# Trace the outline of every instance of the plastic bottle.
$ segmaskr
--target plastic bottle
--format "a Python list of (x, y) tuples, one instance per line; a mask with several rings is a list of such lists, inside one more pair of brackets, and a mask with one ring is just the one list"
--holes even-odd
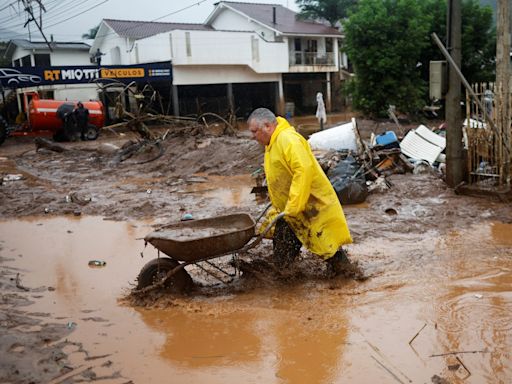
[(90, 260), (88, 264), (90, 266), (105, 266), (106, 264), (106, 262), (105, 261), (97, 260)]

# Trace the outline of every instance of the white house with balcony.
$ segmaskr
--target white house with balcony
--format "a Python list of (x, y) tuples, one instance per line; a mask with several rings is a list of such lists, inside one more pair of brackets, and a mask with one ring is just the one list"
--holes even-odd
[(342, 34), (337, 30), (319, 23), (299, 20), (296, 13), (280, 5), (220, 1), (203, 24), (194, 24), (130, 21), (103, 19), (90, 51), (92, 55), (99, 49), (102, 54), (102, 65), (133, 64), (162, 61), (171, 61), (173, 71), (173, 82), (169, 86), (174, 114), (183, 115), (208, 111), (233, 110), (239, 116), (247, 115), (254, 108), (264, 106), (284, 115), (285, 105), (294, 105), (297, 112), (311, 113), (316, 107), (316, 92), (323, 92), (327, 109), (332, 110), (333, 83), (339, 80), (339, 60), (338, 41)]

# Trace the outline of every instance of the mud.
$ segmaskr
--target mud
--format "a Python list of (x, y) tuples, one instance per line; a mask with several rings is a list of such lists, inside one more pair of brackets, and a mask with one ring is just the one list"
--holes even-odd
[[(266, 382), (435, 383), (508, 383), (512, 378), (512, 295), (512, 207), (500, 201), (455, 195), (436, 175), (393, 175), (389, 192), (373, 192), (364, 204), (343, 207), (355, 242), (347, 248), (350, 258), (365, 279), (327, 278), (325, 263), (304, 250), (291, 270), (275, 272), (268, 240), (238, 259), (245, 274), (221, 277), (230, 282), (227, 286), (195, 266), (187, 267), (197, 286), (189, 296), (172, 296), (156, 293), (134, 300), (129, 294), (143, 265), (158, 254), (151, 246), (144, 248), (143, 237), (162, 224), (179, 221), (186, 212), (197, 218), (244, 212), (257, 216), (266, 204), (249, 193), (254, 181), (250, 176), (262, 163), (262, 150), (247, 137), (170, 137), (164, 142), (165, 156), (144, 166), (134, 161), (112, 164), (113, 153), (97, 150), (100, 144), (110, 143), (121, 146), (130, 136), (104, 135), (99, 142), (66, 144), (73, 150), (62, 153), (35, 151), (32, 143), (8, 140), (0, 149), (0, 174), (23, 174), (23, 180), (5, 182), (0, 189), (0, 383), (71, 383), (97, 381), (105, 383), (158, 383), (168, 376), (175, 383), (205, 382), (212, 383)], [(231, 255), (215, 261), (226, 270), (234, 264)], [(89, 260), (106, 261), (103, 268), (89, 268)], [(375, 125), (366, 125), (365, 133), (375, 129)]]

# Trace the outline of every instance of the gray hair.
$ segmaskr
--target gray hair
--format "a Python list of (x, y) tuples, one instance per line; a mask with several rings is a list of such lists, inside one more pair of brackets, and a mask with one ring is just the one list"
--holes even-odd
[(273, 112), (266, 108), (256, 108), (250, 115), (247, 120), (248, 123), (252, 120), (256, 121), (259, 127), (265, 123), (277, 124), (277, 120), (275, 115)]

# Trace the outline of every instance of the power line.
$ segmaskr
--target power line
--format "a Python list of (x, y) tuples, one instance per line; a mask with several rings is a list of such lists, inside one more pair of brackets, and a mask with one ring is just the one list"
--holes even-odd
[[(208, 0), (201, 0), (196, 3), (190, 5), (175, 11), (171, 12), (167, 14), (154, 19), (146, 22), (154, 22), (160, 20), (164, 18), (178, 13), (193, 7), (198, 6)], [(96, 35), (96, 38), (100, 37), (100, 38), (115, 34), (116, 33), (115, 31), (111, 31), (106, 33), (102, 35)], [(135, 25), (122, 30), (124, 31), (122, 32), (126, 32), (128, 31), (139, 27), (139, 25)]]
[(49, 28), (63, 23), (78, 16), (91, 10), (111, 0), (103, 0), (103, 1), (85, 10), (78, 13), (59, 22), (58, 22), (45, 27), (48, 28)]
[[(44, 22), (48, 22), (48, 20), (53, 20), (57, 18), (57, 16), (66, 14), (71, 14), (77, 10), (74, 4), (81, 4), (92, 0), (72, 0), (66, 4), (66, 8), (59, 10), (55, 13), (49, 13), (53, 10), (57, 8), (60, 4), (56, 4), (52, 7), (47, 9), (45, 15)], [(10, 23), (3, 23), (11, 28), (20, 26), (20, 21), (15, 20)], [(60, 0), (54, 0), (52, 3), (58, 2)], [(6, 18), (2, 20), (8, 20), (11, 18)]]
[[(93, 6), (89, 8), (72, 15), (69, 17), (49, 25), (44, 25), (45, 29), (61, 24), (76, 17), (97, 7), (111, 0), (103, 0), (102, 2), (98, 3)], [(157, 18), (151, 20), (146, 22), (155, 22), (162, 19), (176, 14), (182, 12), (195, 6), (198, 6), (207, 1), (208, 0), (200, 0), (195, 3), (179, 9), (168, 13)], [(59, 18), (56, 16), (64, 16), (69, 10), (69, 4), (67, 4), (67, 8), (64, 12), (60, 12), (56, 14), (51, 14), (49, 18), (43, 19), (43, 22), (50, 20), (54, 20)], [(8, 27), (12, 30), (12, 33), (18, 33), (17, 31), (13, 30), (17, 27), (21, 27), (23, 23), (17, 22)], [(106, 33), (102, 35), (98, 35), (95, 37), (106, 37), (110, 35), (113, 35), (117, 32), (112, 31)], [(139, 27), (138, 24), (124, 29), (124, 32), (128, 31), (135, 28)], [(53, 0), (47, 4), (57, 3), (63, 0)], [(83, 3), (90, 0), (72, 0), (72, 2), (79, 1)], [(64, 36), (81, 36), (80, 34), (72, 35), (58, 34)], [(52, 7), (47, 10), (54, 9), (58, 6), (57, 4)], [(71, 10), (76, 12), (76, 7)], [(18, 1), (12, 1), (13, 4)], [(18, 34), (25, 34), (20, 32)]]

